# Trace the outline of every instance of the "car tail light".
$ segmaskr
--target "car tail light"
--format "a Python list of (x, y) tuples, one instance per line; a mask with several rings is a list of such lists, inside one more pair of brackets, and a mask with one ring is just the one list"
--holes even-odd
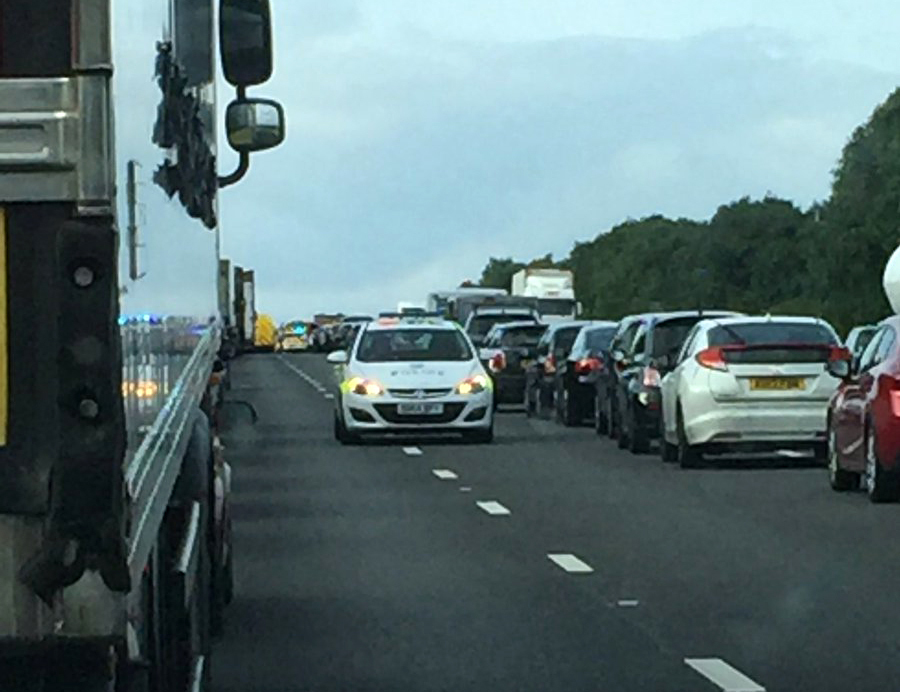
[(552, 373), (556, 372), (556, 360), (554, 355), (550, 353), (547, 357), (544, 364), (545, 372), (548, 373)]
[(504, 352), (499, 352), (490, 359), (488, 364), (489, 368), (492, 372), (499, 372), (505, 369), (506, 365), (506, 358)]
[(661, 380), (660, 372), (654, 367), (649, 366), (644, 368), (643, 375), (643, 387), (659, 387)]
[(701, 367), (724, 372), (729, 370), (724, 359), (723, 349), (716, 347), (712, 347), (699, 352), (696, 356), (696, 360)]
[(591, 357), (589, 358), (583, 358), (577, 361), (575, 365), (575, 369), (576, 373), (583, 375), (591, 373), (591, 372), (601, 370), (603, 367), (603, 361), (595, 357)]

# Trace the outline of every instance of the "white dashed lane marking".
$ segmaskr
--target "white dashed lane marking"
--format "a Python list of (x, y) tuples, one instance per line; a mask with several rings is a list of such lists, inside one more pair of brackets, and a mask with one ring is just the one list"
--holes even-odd
[(332, 400), (335, 398), (333, 394), (329, 393), (324, 393), (324, 398), (327, 399)]
[(457, 474), (451, 470), (447, 469), (433, 469), (432, 472), (438, 479), (445, 480), (453, 480), (458, 478)]
[(590, 573), (594, 571), (592, 567), (572, 554), (548, 554), (547, 557), (565, 571), (571, 573)]
[(421, 449), (417, 447), (414, 446), (410, 447), (403, 447), (403, 452), (408, 456), (421, 456), (423, 453)]
[(635, 599), (621, 599), (616, 602), (619, 607), (636, 607), (639, 605), (639, 601)]
[(725, 692), (765, 692), (765, 688), (754, 681), (721, 659), (717, 658), (703, 658), (701, 659), (685, 659), (685, 664), (699, 673), (715, 684)]
[(499, 502), (495, 501), (479, 501), (475, 504), (488, 514), (494, 516), (501, 516), (510, 515), (511, 511)]
[(471, 487), (465, 486), (461, 486), (459, 489), (460, 492), (465, 492), (463, 493), (470, 492), (471, 492)]

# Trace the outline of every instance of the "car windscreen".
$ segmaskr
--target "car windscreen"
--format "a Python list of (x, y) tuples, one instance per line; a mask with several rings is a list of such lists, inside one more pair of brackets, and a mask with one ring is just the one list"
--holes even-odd
[(575, 301), (570, 299), (552, 299), (542, 298), (538, 300), (538, 311), (543, 315), (548, 315), (563, 316), (574, 315), (575, 309)]
[(535, 325), (526, 327), (518, 327), (510, 329), (505, 329), (501, 338), (501, 346), (505, 348), (535, 347), (547, 328), (542, 325)]
[(527, 321), (532, 317), (527, 314), (483, 314), (474, 316), (471, 321), (468, 328), (468, 333), (474, 337), (480, 337), (486, 335), (495, 324), (499, 324), (511, 322)]
[(745, 346), (764, 345), (790, 345), (819, 344), (836, 345), (837, 341), (831, 330), (820, 324), (805, 322), (774, 321), (769, 322), (735, 323), (716, 326), (709, 331), (708, 338), (710, 346), (741, 345)]
[(586, 346), (589, 351), (596, 352), (604, 351), (609, 348), (611, 341), (617, 330), (617, 327), (611, 326), (612, 327), (591, 328), (587, 329), (585, 336)]
[(856, 340), (854, 347), (854, 354), (861, 354), (867, 347), (877, 331), (877, 328), (869, 328), (871, 329), (861, 330)]
[(701, 319), (698, 315), (690, 317), (666, 320), (658, 323), (653, 327), (652, 348), (651, 356), (658, 357), (677, 353), (681, 348), (686, 337), (694, 326)]
[(472, 352), (464, 336), (456, 329), (416, 329), (368, 330), (360, 338), (356, 355), (357, 361), (370, 363), (406, 361), (467, 361), (473, 358)]

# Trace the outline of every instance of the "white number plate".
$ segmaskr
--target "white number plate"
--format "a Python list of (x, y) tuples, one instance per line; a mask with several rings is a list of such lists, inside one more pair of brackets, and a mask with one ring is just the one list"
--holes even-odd
[(444, 411), (444, 405), (441, 403), (399, 403), (397, 406), (397, 412), (401, 415), (441, 415)]

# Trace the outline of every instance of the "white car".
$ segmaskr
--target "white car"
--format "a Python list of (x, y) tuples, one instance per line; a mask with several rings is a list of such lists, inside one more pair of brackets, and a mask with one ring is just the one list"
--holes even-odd
[(327, 360), (336, 366), (339, 387), (335, 400), (335, 438), (345, 444), (355, 443), (368, 433), (457, 432), (474, 442), (491, 442), (493, 438), (493, 385), (468, 337), (457, 324), (433, 316), (413, 315), (395, 315), (381, 318), (363, 326), (350, 352), (338, 351), (329, 354)]
[(840, 382), (825, 370), (829, 361), (848, 357), (833, 328), (824, 320), (808, 317), (732, 317), (700, 321), (688, 335), (672, 369), (662, 380), (661, 453), (665, 461), (678, 461), (685, 468), (700, 463), (704, 453), (747, 452), (811, 449), (824, 460), (828, 401)]

